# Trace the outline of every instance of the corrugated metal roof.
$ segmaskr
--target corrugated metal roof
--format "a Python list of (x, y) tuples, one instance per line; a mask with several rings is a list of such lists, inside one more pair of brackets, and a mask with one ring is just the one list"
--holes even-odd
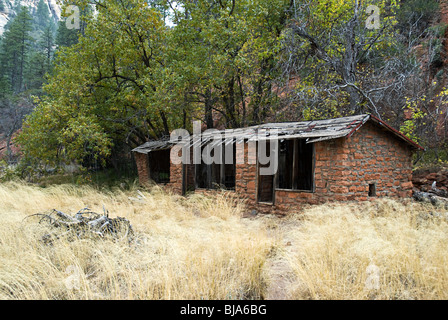
[[(205, 131), (201, 134), (201, 138), (196, 141), (192, 141), (192, 146), (203, 145), (209, 143), (213, 145), (223, 143), (227, 144), (236, 142), (265, 140), (276, 139), (289, 139), (296, 138), (307, 139), (307, 143), (311, 143), (344, 137), (349, 137), (364, 124), (370, 120), (386, 129), (417, 149), (424, 149), (398, 131), (394, 129), (381, 120), (368, 114), (358, 115), (324, 120), (293, 122), (269, 123), (243, 128), (219, 130), (209, 130)], [(170, 148), (175, 143), (168, 140), (162, 140), (148, 142), (134, 149), (135, 152), (147, 153), (152, 151)], [(273, 132), (274, 128), (277, 131)]]

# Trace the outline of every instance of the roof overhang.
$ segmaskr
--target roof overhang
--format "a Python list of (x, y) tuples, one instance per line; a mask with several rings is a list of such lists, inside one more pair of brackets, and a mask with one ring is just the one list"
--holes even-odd
[(135, 152), (146, 154), (153, 151), (165, 150), (170, 148), (175, 144), (169, 140), (157, 140), (155, 141), (150, 141), (143, 144), (133, 149), (132, 151)]

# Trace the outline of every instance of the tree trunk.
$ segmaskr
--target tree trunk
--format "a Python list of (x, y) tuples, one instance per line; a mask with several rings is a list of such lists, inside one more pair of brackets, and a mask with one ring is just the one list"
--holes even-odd
[(214, 127), (213, 118), (213, 104), (211, 92), (210, 88), (207, 88), (204, 96), (205, 98), (204, 104), (205, 108), (205, 120), (207, 128), (212, 128)]

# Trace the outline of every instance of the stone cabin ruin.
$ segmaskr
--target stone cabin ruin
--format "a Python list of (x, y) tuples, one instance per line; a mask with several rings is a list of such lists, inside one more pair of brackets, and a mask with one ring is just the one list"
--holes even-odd
[[(410, 197), (412, 193), (412, 154), (423, 148), (381, 120), (371, 115), (366, 114), (326, 120), (262, 124), (245, 128), (220, 130), (221, 139), (216, 139), (206, 131), (202, 133), (199, 139), (192, 138), (188, 140), (188, 148), (180, 149), (178, 144), (175, 154), (181, 153), (191, 159), (182, 163), (174, 163), (169, 158), (176, 143), (172, 140), (161, 140), (147, 142), (133, 150), (136, 161), (140, 183), (144, 184), (152, 180), (179, 194), (215, 189), (230, 189), (237, 197), (246, 199), (247, 206), (258, 211), (282, 213), (290, 209), (298, 209), (303, 204), (316, 204), (328, 201), (365, 200), (374, 197)], [(218, 145), (222, 146), (221, 163), (192, 162), (194, 146), (201, 151)], [(259, 174), (266, 165), (266, 161), (261, 161), (259, 150), (262, 142), (266, 145), (277, 144), (277, 148), (272, 157), (277, 160), (277, 170), (272, 174)]]

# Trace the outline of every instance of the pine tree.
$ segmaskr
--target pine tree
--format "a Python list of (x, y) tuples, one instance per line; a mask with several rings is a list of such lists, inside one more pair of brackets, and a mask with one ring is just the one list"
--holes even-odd
[(0, 50), (1, 54), (0, 58), (0, 62), (2, 66), (2, 70), (0, 73), (0, 77), (5, 77), (9, 79), (10, 85), (13, 92), (16, 93), (23, 91), (24, 77), (24, 71), (26, 67), (27, 56), (30, 48), (30, 40), (32, 40), (29, 34), (32, 29), (32, 20), (27, 7), (21, 7), (17, 15), (7, 27), (3, 35), (2, 44)]
[(4, 76), (0, 74), (0, 100), (6, 98), (7, 95), (10, 91), (10, 85), (8, 79)]
[(31, 51), (29, 55), (29, 61), (28, 66), (26, 70), (25, 75), (26, 86), (28, 90), (31, 90), (31, 93), (35, 95), (42, 95), (42, 86), (45, 81), (46, 74), (51, 72), (52, 68), (53, 58), (53, 53), (54, 39), (52, 30), (51, 26), (47, 26), (43, 32), (40, 39), (39, 39), (37, 48)]
[(87, 25), (88, 17), (92, 12), (92, 8), (90, 5), (80, 9), (80, 24), (79, 29), (67, 29), (66, 19), (64, 18), (58, 22), (58, 27), (56, 37), (56, 45), (59, 47), (69, 47), (73, 45), (78, 43), (79, 36), (83, 36), (85, 32)]
[(37, 10), (36, 13), (37, 24), (39, 29), (43, 30), (48, 26), (50, 22), (50, 18), (49, 11), (48, 7), (44, 0), (40, 0), (38, 4)]
[[(10, 85), (9, 80), (6, 76), (4, 67), (0, 68), (0, 100), (5, 98), (8, 93), (10, 93)], [(0, 35), (0, 63), (1, 61), (2, 54), (1, 50), (3, 46), (2, 45), (2, 38)]]
[(57, 46), (62, 47), (68, 47), (78, 43), (79, 31), (80, 30), (72, 29), (68, 29), (66, 26), (66, 21), (62, 20), (58, 22), (58, 26), (56, 38), (56, 42)]
[(50, 71), (50, 70), (52, 66), (53, 55), (54, 39), (52, 27), (49, 24), (44, 30), (41, 38), (39, 42), (39, 46), (41, 51), (42, 51), (45, 56), (45, 67), (46, 71)]
[(41, 94), (41, 90), (45, 75), (46, 71), (46, 58), (43, 52), (35, 50), (33, 50), (29, 55), (27, 67), (25, 71), (24, 79), (26, 84), (27, 92), (31, 93), (31, 94), (39, 96)]

